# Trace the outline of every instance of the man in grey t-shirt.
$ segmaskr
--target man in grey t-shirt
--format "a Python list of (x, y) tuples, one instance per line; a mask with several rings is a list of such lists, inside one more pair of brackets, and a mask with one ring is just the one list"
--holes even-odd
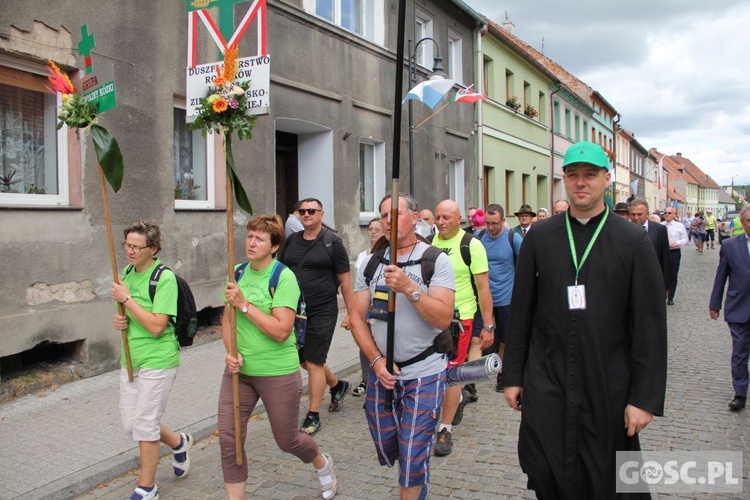
[[(453, 268), (447, 255), (440, 255), (435, 262), (435, 270), (428, 287), (423, 282), (419, 260), (429, 245), (418, 240), (414, 229), (418, 216), (416, 203), (410, 195), (399, 195), (397, 250), (397, 262), (412, 264), (407, 266), (381, 264), (376, 269), (368, 287), (364, 274), (366, 264), (360, 267), (356, 278), (353, 310), (350, 316), (350, 325), (355, 341), (370, 361), (372, 370), (368, 377), (365, 411), (380, 464), (390, 467), (399, 462), (399, 497), (416, 498), (429, 482), (429, 462), (433, 438), (445, 388), (445, 371), (447, 361), (444, 355), (435, 353), (400, 370), (397, 363), (410, 360), (432, 346), (434, 338), (451, 323), (455, 298), (455, 281)], [(394, 375), (388, 372), (385, 361), (387, 326), (387, 313), (377, 313), (387, 308), (388, 291), (396, 294), (394, 361)], [(381, 224), (385, 235), (390, 234), (391, 212), (391, 196), (386, 196), (380, 203)], [(386, 390), (394, 390), (393, 409), (389, 415), (384, 410), (384, 395)], [(368, 311), (372, 330), (372, 335), (366, 324)]]

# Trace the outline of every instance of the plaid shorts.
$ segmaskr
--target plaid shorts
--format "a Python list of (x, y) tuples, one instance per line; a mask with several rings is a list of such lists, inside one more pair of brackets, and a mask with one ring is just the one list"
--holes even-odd
[(407, 380), (397, 380), (393, 396), (393, 412), (387, 413), (384, 408), (385, 391), (373, 372), (368, 375), (366, 398), (364, 407), (369, 428), (377, 452), (379, 463), (390, 468), (398, 461), (400, 471), (399, 476), (399, 484), (405, 488), (429, 483), (429, 462), (433, 439), (443, 399), (446, 384), (445, 371), (422, 378)]

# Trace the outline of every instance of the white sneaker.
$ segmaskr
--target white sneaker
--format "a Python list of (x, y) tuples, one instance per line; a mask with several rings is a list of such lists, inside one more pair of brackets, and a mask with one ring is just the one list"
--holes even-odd
[(324, 500), (328, 500), (334, 497), (336, 493), (338, 484), (335, 472), (333, 466), (332, 458), (328, 454), (322, 453), (326, 460), (326, 465), (321, 469), (317, 470), (318, 477), (321, 485), (322, 497)]
[[(193, 438), (190, 434), (180, 433), (182, 445), (177, 448), (173, 448), (173, 459), (172, 464), (174, 473), (178, 478), (182, 478), (186, 477), (190, 469), (190, 464), (189, 449), (193, 446), (194, 442)], [(184, 454), (184, 459), (181, 461), (177, 458), (179, 454)]]
[(150, 492), (145, 490), (139, 486), (135, 488), (133, 492), (129, 498), (129, 500), (157, 500), (160, 498), (158, 492), (158, 488), (155, 484), (154, 487)]

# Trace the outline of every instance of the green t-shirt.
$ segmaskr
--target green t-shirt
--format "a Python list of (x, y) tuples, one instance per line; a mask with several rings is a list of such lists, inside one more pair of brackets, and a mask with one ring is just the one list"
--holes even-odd
[[(286, 340), (280, 343), (265, 334), (245, 315), (238, 311), (236, 316), (238, 350), (244, 361), (239, 373), (251, 376), (278, 376), (293, 373), (299, 370), (299, 359), (296, 344), (296, 336), (293, 330)], [(296, 311), (300, 293), (298, 282), (293, 272), (288, 268), (283, 270), (279, 277), (279, 282), (273, 297), (269, 294), (268, 286), (273, 267), (278, 262), (274, 259), (264, 270), (254, 271), (249, 263), (239, 280), (238, 285), (246, 300), (267, 314), (272, 315), (272, 308), (285, 307)]]
[[(161, 335), (155, 337), (147, 330), (126, 310), (129, 320), (128, 339), (133, 369), (147, 368), (160, 369), (170, 369), (180, 365), (179, 346), (173, 325), (169, 322)], [(148, 312), (163, 314), (175, 317), (177, 313), (177, 304), (178, 288), (176, 279), (171, 270), (166, 270), (161, 274), (152, 303), (149, 294), (149, 280), (154, 269), (161, 263), (156, 258), (154, 264), (143, 272), (137, 272), (134, 267), (129, 273), (127, 266), (123, 272), (122, 280), (129, 290), (132, 298)], [(121, 358), (121, 365), (125, 367), (124, 354)]]
[(471, 276), (489, 272), (488, 260), (485, 248), (479, 240), (472, 237), (469, 247), (471, 258), (471, 273), (461, 257), (460, 246), (464, 231), (459, 231), (457, 235), (448, 240), (442, 240), (438, 234), (431, 240), (433, 245), (445, 251), (448, 255), (454, 268), (456, 289), (455, 294), (455, 304), (459, 309), (460, 318), (464, 320), (473, 318), (477, 310), (477, 302), (471, 282)]

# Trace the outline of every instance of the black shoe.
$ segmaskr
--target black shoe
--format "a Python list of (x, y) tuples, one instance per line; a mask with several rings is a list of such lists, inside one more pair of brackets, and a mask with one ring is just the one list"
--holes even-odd
[(728, 405), (731, 411), (738, 411), (742, 409), (746, 406), (746, 399), (745, 397), (735, 396), (735, 397)]
[(322, 426), (320, 420), (319, 415), (308, 413), (300, 427), (300, 431), (310, 436), (312, 436), (318, 432)]
[(668, 305), (674, 305), (674, 301), (672, 299), (668, 299), (667, 304)]
[(503, 393), (504, 389), (504, 386), (502, 378), (502, 373), (498, 373), (497, 376), (497, 380), (495, 388), (495, 391), (499, 393)]
[(443, 428), (437, 435), (434, 448), (436, 456), (445, 456), (449, 455), (452, 451), (452, 439), (451, 432), (446, 429), (448, 428)]
[(464, 390), (468, 392), (468, 394), (467, 403), (471, 403), (476, 402), (479, 400), (477, 393), (475, 384), (471, 383), (464, 386)]
[(340, 411), (342, 401), (349, 391), (350, 387), (350, 382), (341, 379), (341, 390), (336, 390), (333, 388), (330, 389), (331, 401), (329, 405), (328, 412), (336, 412)]
[(452, 425), (459, 425), (463, 419), (464, 413), (464, 409), (468, 401), (469, 393), (464, 389), (462, 389), (462, 399), (459, 404), (453, 419), (452, 421)]

